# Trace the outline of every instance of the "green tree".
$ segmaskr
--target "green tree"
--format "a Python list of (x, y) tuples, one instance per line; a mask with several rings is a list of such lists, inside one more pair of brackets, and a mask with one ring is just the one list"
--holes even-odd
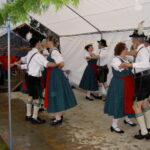
[(8, 16), (12, 17), (11, 18), (11, 22), (14, 24), (18, 23), (19, 22), (23, 22), (29, 19), (29, 13), (35, 13), (35, 14), (39, 13), (39, 14), (44, 11), (51, 5), (53, 4), (57, 10), (63, 6), (68, 4), (77, 5), (79, 2), (79, 0), (13, 0), (13, 2), (8, 2), (4, 4), (0, 10), (0, 25), (4, 25), (6, 21)]

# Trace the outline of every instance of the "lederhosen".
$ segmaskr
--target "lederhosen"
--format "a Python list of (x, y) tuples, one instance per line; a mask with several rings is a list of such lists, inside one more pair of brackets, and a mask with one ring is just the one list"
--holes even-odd
[[(107, 77), (109, 70), (107, 65), (101, 66), (100, 65), (100, 59), (99, 62), (99, 77), (100, 83), (105, 83), (107, 81)], [(100, 52), (99, 55), (101, 52), (100, 50)]]
[[(29, 96), (30, 96), (34, 99), (40, 99), (42, 96), (42, 91), (41, 82), (41, 78), (40, 77), (36, 77), (28, 74), (29, 73), (26, 73), (25, 78), (25, 79), (27, 86)], [(32, 58), (34, 57), (32, 56), (34, 56), (38, 53), (34, 53), (31, 57), (27, 65), (27, 69), (28, 71), (29, 63), (30, 63)]]
[[(137, 73), (136, 74), (135, 70), (134, 68), (135, 87), (135, 101), (140, 101), (145, 99), (146, 97), (147, 99), (150, 93), (150, 69)], [(136, 62), (136, 59), (138, 54), (140, 50), (143, 50), (141, 49), (145, 47), (141, 47), (138, 52), (135, 58), (134, 57), (134, 62)]]

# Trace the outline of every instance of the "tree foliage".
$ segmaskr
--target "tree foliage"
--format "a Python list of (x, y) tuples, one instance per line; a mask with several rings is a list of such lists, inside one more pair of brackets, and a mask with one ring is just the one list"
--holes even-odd
[(68, 4), (77, 5), (79, 1), (80, 0), (13, 0), (13, 2), (8, 2), (4, 4), (0, 10), (0, 25), (6, 24), (5, 23), (6, 21), (8, 16), (12, 17), (11, 18), (11, 22), (14, 24), (19, 23), (17, 22), (22, 22), (26, 21), (29, 17), (29, 13), (35, 13), (35, 14), (39, 13), (39, 14), (44, 11), (49, 7), (49, 5), (53, 4), (57, 10), (63, 6)]

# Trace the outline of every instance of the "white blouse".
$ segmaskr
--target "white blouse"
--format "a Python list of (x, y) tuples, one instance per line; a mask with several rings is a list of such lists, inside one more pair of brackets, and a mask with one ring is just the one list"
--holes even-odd
[[(123, 68), (121, 69), (118, 67), (121, 65), (122, 61), (120, 60), (121, 58), (118, 56), (117, 56), (113, 58), (111, 64), (111, 65), (116, 71), (120, 71), (120, 72), (124, 70)], [(124, 62), (128, 62), (127, 58), (126, 60), (122, 59)]]
[(62, 56), (57, 49), (53, 49), (51, 54), (51, 58), (54, 59), (55, 63), (58, 64), (62, 62), (64, 62), (64, 60)]
[(93, 51), (92, 53), (86, 52), (85, 57), (85, 58), (87, 61), (86, 57), (96, 56), (96, 55)]

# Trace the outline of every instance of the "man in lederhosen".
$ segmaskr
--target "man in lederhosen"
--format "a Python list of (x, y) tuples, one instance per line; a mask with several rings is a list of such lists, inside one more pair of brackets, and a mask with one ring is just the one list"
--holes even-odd
[[(27, 73), (25, 77), (26, 82), (29, 96), (27, 101), (27, 105), (26, 121), (31, 121), (31, 123), (36, 124), (40, 124), (45, 123), (45, 120), (41, 119), (38, 117), (38, 113), (40, 106), (40, 99), (42, 96), (41, 80), (42, 72), (43, 67), (53, 67), (57, 66), (56, 64), (52, 62), (48, 62), (40, 52), (41, 48), (41, 44), (40, 40), (36, 38), (32, 38), (30, 41), (30, 44), (32, 48), (32, 50), (28, 52), (28, 54), (24, 57), (22, 57), (20, 62), (25, 64), (20, 66), (23, 69), (27, 69)], [(32, 104), (33, 106), (33, 116), (32, 113)]]
[(134, 61), (132, 64), (126, 63), (123, 65), (126, 67), (132, 67), (134, 71), (135, 75), (135, 84), (136, 88), (135, 93), (135, 101), (133, 107), (133, 108), (135, 112), (136, 119), (140, 127), (139, 134), (135, 135), (134, 138), (139, 139), (150, 139), (150, 133), (149, 135), (150, 129), (150, 107), (148, 102), (148, 98), (150, 94), (150, 61), (149, 63), (150, 56), (147, 49), (145, 48), (144, 44), (145, 36), (143, 31), (141, 29), (142, 23), (142, 21), (137, 30), (134, 30), (133, 34), (129, 36), (132, 38), (132, 42), (135, 47), (137, 51)]
[(97, 64), (99, 68), (99, 73), (100, 89), (99, 94), (101, 94), (101, 91), (103, 85), (105, 90), (106, 90), (108, 86), (107, 81), (107, 77), (109, 70), (107, 64), (108, 66), (108, 56), (109, 50), (108, 52), (106, 40), (102, 39), (101, 40), (96, 42), (98, 42), (99, 53), (98, 51), (99, 59)]

